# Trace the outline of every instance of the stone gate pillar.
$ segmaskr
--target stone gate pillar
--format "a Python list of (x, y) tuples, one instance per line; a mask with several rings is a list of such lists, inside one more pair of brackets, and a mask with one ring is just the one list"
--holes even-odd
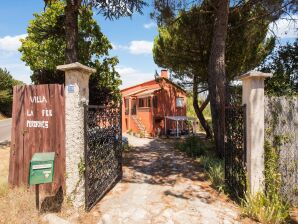
[(77, 62), (70, 64), (57, 66), (58, 71), (59, 70), (65, 71), (65, 130), (66, 168), (66, 172), (65, 176), (66, 180), (66, 195), (68, 199), (70, 199), (74, 207), (77, 208), (84, 206), (85, 200), (84, 175), (83, 177), (84, 166), (84, 104), (88, 104), (89, 100), (89, 89), (88, 87), (90, 75), (97, 70), (87, 67)]
[(243, 84), (242, 97), (242, 103), (246, 105), (246, 138), (247, 160), (247, 174), (249, 189), (254, 196), (258, 192), (263, 191), (264, 187), (264, 82), (265, 78), (273, 76), (269, 73), (264, 73), (255, 71), (251, 71), (239, 77)]

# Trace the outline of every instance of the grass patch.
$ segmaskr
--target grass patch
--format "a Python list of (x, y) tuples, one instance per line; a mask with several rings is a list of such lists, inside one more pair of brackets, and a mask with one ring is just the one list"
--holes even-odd
[(262, 223), (269, 224), (288, 223), (290, 215), (290, 212), (289, 205), (281, 200), (281, 199), (277, 194), (273, 197), (271, 197), (267, 194), (263, 193), (258, 193), (254, 196), (253, 197), (250, 193), (246, 193), (245, 198), (243, 201), (241, 206), (243, 215), (254, 219)]
[(214, 148), (214, 146), (212, 142), (206, 140), (202, 140), (200, 137), (196, 136), (190, 136), (188, 137), (178, 144), (178, 149), (181, 151), (185, 152), (188, 156), (193, 157), (199, 157), (205, 155), (212, 153), (211, 152)]
[(8, 189), (4, 195), (0, 197), (0, 223), (20, 223), (25, 224), (38, 223), (42, 223), (39, 218), (38, 212), (35, 208), (35, 198), (34, 193), (30, 191), (25, 187), (18, 187), (20, 188)]
[(209, 155), (206, 155), (199, 158), (198, 160), (204, 167), (206, 171), (207, 175), (211, 182), (213, 187), (219, 191), (220, 192), (225, 192), (226, 188), (225, 187), (224, 166), (224, 161), (220, 159), (215, 157), (211, 152)]
[(0, 112), (0, 120), (3, 120), (8, 118), (4, 115), (4, 114)]
[(243, 215), (253, 218), (263, 223), (269, 224), (274, 223), (288, 223), (290, 216), (290, 204), (285, 200), (280, 191), (281, 187), (281, 176), (278, 169), (278, 164), (279, 156), (278, 147), (272, 145), (267, 141), (265, 141), (265, 193), (258, 193), (254, 196), (247, 192), (245, 198), (242, 202), (242, 206)]
[(0, 167), (0, 223), (22, 224), (41, 223), (39, 218), (38, 213), (35, 208), (35, 197), (34, 192), (30, 191), (26, 187), (14, 188), (13, 189), (9, 188), (8, 183), (9, 158), (9, 148), (0, 149), (0, 162), (1, 160)]
[(0, 167), (0, 198), (4, 196), (8, 193), (8, 179), (9, 161), (9, 152), (10, 152), (8, 147), (4, 147), (6, 148), (0, 148), (0, 162), (1, 160)]
[(199, 163), (201, 163), (206, 171), (208, 177), (211, 182), (213, 187), (219, 191), (224, 193), (225, 189), (224, 166), (224, 161), (218, 158), (214, 152), (214, 145), (211, 141), (203, 139), (198, 136), (190, 136), (185, 139), (180, 143), (178, 145), (178, 149), (186, 153), (188, 156), (196, 158)]

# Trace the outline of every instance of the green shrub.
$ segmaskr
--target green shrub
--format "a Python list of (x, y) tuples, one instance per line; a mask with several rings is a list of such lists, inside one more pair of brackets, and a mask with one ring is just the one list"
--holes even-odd
[(122, 146), (123, 152), (129, 152), (132, 148), (128, 143), (127, 144), (123, 144), (123, 148)]
[(145, 133), (143, 131), (139, 132), (139, 134), (140, 138), (144, 138), (145, 137)]
[(214, 146), (211, 142), (204, 140), (201, 139), (197, 136), (190, 136), (185, 139), (184, 139), (182, 143), (178, 144), (178, 149), (184, 152), (189, 156), (194, 157), (198, 157), (204, 155), (210, 151), (214, 148)]
[(206, 171), (208, 178), (211, 182), (213, 187), (220, 191), (221, 192), (223, 192), (225, 188), (224, 167), (224, 161), (220, 159), (217, 158), (214, 152), (214, 145), (212, 142), (205, 140), (202, 139), (197, 136), (189, 136), (181, 143), (178, 146), (179, 149), (184, 152), (189, 156), (194, 157), (199, 157), (198, 160), (203, 166)]
[(211, 182), (213, 187), (217, 189), (218, 191), (223, 192), (225, 191), (225, 186), (224, 167), (224, 161), (220, 159), (217, 158), (211, 154), (207, 156), (203, 156), (199, 158), (199, 162), (203, 165), (206, 171), (207, 175)]
[(131, 150), (132, 147), (130, 146), (127, 138), (126, 137), (122, 137), (122, 148), (123, 152), (127, 152)]
[(273, 147), (267, 140), (265, 143), (265, 193), (258, 193), (253, 196), (248, 192), (246, 193), (245, 198), (242, 202), (242, 206), (243, 214), (247, 216), (255, 219), (263, 223), (286, 223), (290, 216), (290, 205), (284, 199), (281, 194), (280, 190), (281, 186), (281, 177), (278, 170), (278, 162), (279, 158), (278, 147)]
[(289, 217), (289, 211), (290, 213), (289, 205), (282, 200), (278, 194), (270, 195), (263, 193), (258, 193), (254, 196), (253, 197), (250, 193), (246, 193), (245, 198), (242, 202), (242, 213), (247, 216), (259, 221), (258, 222), (271, 224), (286, 223)]

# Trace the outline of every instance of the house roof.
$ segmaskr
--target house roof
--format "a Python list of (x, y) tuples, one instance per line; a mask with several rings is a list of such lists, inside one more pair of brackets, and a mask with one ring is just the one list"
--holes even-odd
[(147, 90), (147, 88), (143, 88), (143, 89), (138, 90), (128, 93), (122, 96), (125, 97), (126, 97), (134, 95), (138, 93), (140, 93)]
[(154, 88), (152, 89), (148, 89), (142, 92), (135, 94), (135, 96), (140, 96), (138, 97), (143, 96), (147, 96), (152, 94), (156, 91), (160, 90), (162, 88)]
[[(169, 83), (173, 85), (177, 88), (184, 92), (185, 93), (187, 93), (184, 89), (170, 80), (166, 78), (162, 77), (156, 77), (158, 78), (151, 80), (141, 83), (139, 83), (139, 84), (128, 87), (121, 90), (121, 92), (135, 87), (138, 86), (143, 85), (154, 81), (156, 82), (157, 80), (156, 79), (158, 79), (162, 80), (162, 79)], [(141, 90), (146, 90), (146, 88), (145, 88)], [(130, 95), (132, 94), (128, 94), (126, 95)]]

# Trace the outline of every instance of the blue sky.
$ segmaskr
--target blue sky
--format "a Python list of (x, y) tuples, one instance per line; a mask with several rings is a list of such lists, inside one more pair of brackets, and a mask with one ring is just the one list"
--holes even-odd
[[(106, 20), (99, 14), (94, 16), (101, 27), (102, 31), (109, 39), (113, 43), (114, 48), (111, 54), (118, 56), (120, 62), (117, 69), (121, 76), (123, 83), (122, 87), (126, 87), (137, 83), (152, 79), (154, 77), (155, 71), (160, 69), (154, 63), (151, 50), (154, 38), (157, 34), (157, 28), (153, 20), (151, 20), (149, 14), (152, 8), (148, 7), (144, 9), (144, 15), (135, 14), (132, 18), (123, 18), (112, 21)], [(21, 80), (29, 84), (31, 82), (30, 77), (31, 71), (20, 59), (21, 55), (17, 50), (20, 45), (19, 38), (26, 36), (26, 30), (29, 22), (33, 17), (33, 12), (42, 12), (44, 5), (43, 0), (15, 0), (13, 1), (2, 1), (0, 11), (0, 67), (9, 70), (15, 79)], [(276, 26), (273, 27), (283, 43), (287, 41), (293, 41), (297, 34), (297, 30), (298, 24), (290, 23), (284, 20), (278, 22)]]

